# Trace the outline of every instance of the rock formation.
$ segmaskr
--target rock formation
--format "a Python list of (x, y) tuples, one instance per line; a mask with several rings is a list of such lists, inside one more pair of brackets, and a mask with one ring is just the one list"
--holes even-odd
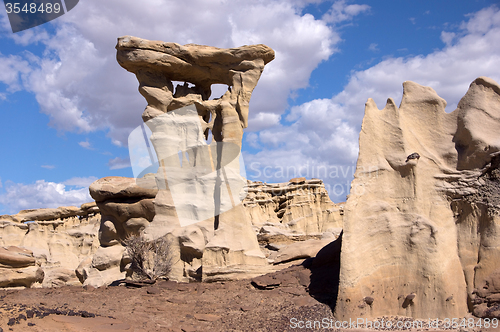
[[(142, 232), (151, 239), (166, 236), (174, 243), (175, 264), (171, 274), (172, 279), (182, 280), (186, 278), (184, 262), (190, 260), (196, 273), (203, 273), (203, 278), (208, 279), (218, 275), (233, 279), (240, 274), (247, 276), (252, 271), (257, 275), (267, 271), (267, 262), (251, 229), (251, 225), (240, 203), (245, 183), (244, 179), (240, 174), (240, 164), (239, 160), (243, 130), (248, 124), (248, 110), (251, 94), (266, 64), (274, 59), (274, 51), (265, 45), (255, 45), (226, 49), (191, 44), (183, 45), (153, 41), (128, 36), (117, 39), (117, 60), (122, 67), (135, 74), (139, 82), (139, 91), (149, 103), (141, 116), (152, 133), (150, 139), (154, 147), (159, 167), (155, 176), (159, 190), (154, 201), (155, 215), (153, 220)], [(198, 239), (188, 259), (181, 257), (181, 245), (177, 247), (177, 238), (184, 238), (188, 234), (197, 234)], [(229, 89), (219, 98), (210, 100), (212, 84), (227, 84)], [(174, 88), (172, 81), (180, 81), (185, 83)], [(213, 140), (210, 145), (206, 141), (211, 131)]]
[[(138, 187), (135, 178), (108, 177), (96, 181), (90, 187), (90, 192), (97, 202), (85, 204), (80, 207), (63, 207), (56, 209), (25, 210), (16, 215), (0, 217), (0, 287), (31, 286), (56, 287), (66, 285), (89, 285), (98, 287), (125, 279), (129, 260), (122, 242), (130, 235), (140, 233), (150, 224), (156, 214), (152, 202), (158, 190), (144, 188), (154, 186), (154, 177), (145, 177)], [(323, 183), (318, 180), (306, 180), (298, 183), (265, 184), (261, 182), (248, 182), (250, 194), (243, 201), (244, 212), (252, 225), (247, 236), (258, 242), (261, 255), (266, 258), (266, 271), (281, 270), (297, 260), (314, 256), (323, 246), (337, 238), (341, 230), (342, 216), (342, 205), (333, 204), (326, 195)], [(179, 249), (181, 258), (180, 271), (184, 281), (207, 281), (233, 278), (230, 274), (220, 274), (216, 271), (212, 274), (203, 275), (201, 267), (205, 248), (214, 236), (212, 220), (176, 229), (174, 246)], [(255, 270), (239, 270), (236, 278), (256, 276)], [(270, 198), (260, 200), (261, 195)]]
[[(248, 182), (248, 194), (243, 201), (246, 212), (254, 227), (259, 228), (268, 226), (279, 227), (287, 231), (306, 234), (322, 233), (333, 229), (342, 227), (343, 204), (334, 204), (330, 199), (322, 181), (318, 179), (307, 180), (303, 178), (295, 178), (286, 183), (265, 184), (261, 182)], [(341, 231), (337, 229), (338, 234)]]
[(490, 79), (481, 76), (471, 84), (469, 90), (452, 113), (445, 113), (446, 103), (433, 89), (405, 81), (402, 101), (399, 109), (390, 98), (383, 110), (378, 110), (373, 100), (368, 99), (359, 140), (360, 148), (356, 172), (345, 207), (341, 259), (339, 294), (336, 306), (337, 319), (399, 315), (426, 319), (430, 317), (464, 317), (469, 310), (480, 315), (488, 310), (487, 289), (495, 293), (495, 286), (490, 283), (497, 278), (500, 261), (500, 183), (499, 176), (500, 148), (500, 86)]
[(41, 283), (44, 278), (44, 273), (42, 269), (36, 265), (36, 261), (33, 255), (33, 252), (29, 250), (14, 246), (10, 246), (8, 247), (0, 247), (0, 287), (12, 287), (19, 286), (30, 287), (35, 283)]
[[(340, 320), (398, 315), (424, 319), (463, 317), (470, 312), (479, 317), (500, 316), (500, 114), (500, 85), (484, 76), (476, 79), (453, 113), (445, 113), (446, 102), (430, 88), (406, 81), (401, 105), (397, 107), (391, 98), (381, 111), (370, 98), (367, 102), (359, 141), (360, 151), (354, 180), (346, 204), (335, 204), (331, 202), (321, 180), (298, 178), (279, 184), (246, 181), (240, 174), (240, 153), (243, 130), (247, 125), (250, 96), (266, 64), (274, 58), (274, 52), (263, 44), (230, 49), (149, 41), (131, 37), (118, 39), (117, 60), (124, 68), (136, 74), (140, 84), (139, 90), (149, 103), (142, 116), (150, 132), (157, 159), (150, 153), (151, 165), (141, 170), (136, 178), (107, 177), (92, 183), (90, 193), (97, 203), (56, 209), (25, 210), (16, 215), (0, 217), (0, 287), (41, 285), (47, 287), (80, 283), (96, 286), (106, 285), (130, 275), (130, 260), (123, 245), (129, 235), (142, 234), (151, 239), (165, 237), (170, 241), (174, 263), (169, 278), (178, 281), (217, 281), (253, 277), (285, 268), (294, 260), (315, 257), (304, 263), (315, 271), (310, 281), (310, 294), (328, 303), (336, 299), (335, 316)], [(275, 276), (253, 279), (257, 288), (269, 289), (278, 285)], [(228, 91), (220, 98), (210, 100), (211, 84), (228, 84)], [(174, 89), (172, 81), (186, 82)], [(211, 132), (213, 136), (212, 144), (205, 141)], [(143, 126), (140, 135), (147, 133)]]
[[(0, 216), (0, 276), (0, 287), (13, 286), (23, 286), (28, 287), (36, 283), (46, 287), (81, 284), (75, 272), (80, 262), (86, 258), (93, 255), (99, 246), (98, 235), (100, 220), (99, 210), (95, 203), (88, 203), (79, 207), (63, 207), (55, 209), (46, 209), (24, 210), (15, 215), (9, 216)], [(17, 259), (11, 259), (5, 260), (6, 257), (17, 257)], [(17, 262), (25, 262), (21, 267)]]
[[(298, 183), (264, 184), (260, 182), (248, 182), (249, 194), (242, 202), (243, 210), (252, 227), (248, 228), (249, 233), (241, 235), (258, 243), (259, 255), (267, 259), (259, 270), (246, 267), (232, 272), (226, 268), (217, 266), (212, 269), (207, 268), (204, 264), (203, 258), (206, 253), (206, 247), (214, 238), (213, 220), (207, 220), (191, 225), (175, 228), (172, 232), (172, 247), (178, 251), (179, 258), (175, 267), (177, 275), (182, 276), (181, 280), (202, 281), (224, 280), (253, 276), (283, 268), (283, 264), (296, 260), (314, 256), (321, 248), (339, 236), (342, 223), (342, 206), (331, 202), (321, 180), (304, 180)], [(154, 187), (154, 182), (146, 185), (145, 181), (153, 181), (153, 176), (140, 179), (142, 187), (137, 185), (134, 178), (108, 177), (96, 181), (90, 187), (91, 196), (96, 199), (101, 215), (101, 224), (99, 232), (100, 247), (93, 257), (89, 257), (81, 263), (77, 271), (85, 284), (100, 286), (125, 277), (126, 267), (129, 261), (123, 246), (124, 241), (130, 234), (137, 234), (148, 228), (155, 216), (155, 210), (152, 202), (157, 190), (143, 187)], [(225, 246), (232, 246), (235, 239), (227, 238)]]

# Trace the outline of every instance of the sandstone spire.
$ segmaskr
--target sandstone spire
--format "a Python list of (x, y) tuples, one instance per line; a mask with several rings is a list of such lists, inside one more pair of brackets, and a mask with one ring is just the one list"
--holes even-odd
[[(144, 231), (147, 236), (154, 238), (166, 235), (174, 239), (174, 247), (179, 258), (171, 277), (180, 280), (185, 277), (184, 264), (180, 256), (180, 238), (186, 231), (200, 233), (204, 251), (193, 256), (194, 265), (202, 266), (204, 279), (225, 275), (226, 278), (250, 271), (260, 274), (267, 268), (267, 262), (259, 247), (241, 203), (245, 195), (246, 179), (241, 174), (240, 155), (243, 130), (248, 125), (248, 111), (250, 98), (266, 64), (274, 59), (274, 51), (265, 45), (253, 45), (227, 49), (192, 44), (184, 45), (148, 40), (128, 36), (117, 39), (117, 60), (122, 67), (135, 74), (139, 82), (139, 91), (149, 103), (141, 116), (151, 131), (150, 139), (155, 150), (159, 167), (155, 177), (159, 190), (154, 202), (156, 216)], [(210, 99), (212, 84), (227, 84), (229, 89), (219, 98)], [(213, 139), (209, 145), (206, 140), (211, 134)], [(184, 82), (174, 87), (173, 81)]]

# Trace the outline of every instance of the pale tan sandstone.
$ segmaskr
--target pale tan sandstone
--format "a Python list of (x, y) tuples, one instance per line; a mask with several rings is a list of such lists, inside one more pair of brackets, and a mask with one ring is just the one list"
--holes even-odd
[[(276, 270), (271, 261), (262, 259), (275, 252), (264, 247), (271, 244), (284, 249), (295, 242), (322, 238), (323, 234), (330, 234), (331, 242), (340, 233), (340, 229), (331, 226), (341, 226), (341, 217), (342, 206), (333, 204), (326, 195), (323, 183), (319, 180), (308, 180), (299, 185), (293, 185), (288, 183), (276, 184), (248, 183), (251, 193), (243, 202), (243, 211), (238, 207), (222, 214), (219, 219), (219, 236), (215, 239), (214, 218), (183, 227), (174, 224), (161, 224), (155, 229), (154, 214), (158, 204), (146, 212), (141, 208), (134, 208), (152, 200), (148, 195), (137, 194), (140, 189), (132, 188), (137, 185), (133, 178), (126, 179), (110, 177), (96, 181), (90, 188), (92, 196), (107, 198), (97, 203), (103, 210), (99, 236), (101, 245), (120, 248), (128, 233), (117, 229), (124, 229), (124, 225), (135, 222), (145, 226), (145, 230), (167, 233), (172, 247), (174, 265), (172, 275), (182, 276), (181, 280), (199, 280), (210, 281), (245, 278)], [(77, 273), (82, 282), (100, 287), (105, 281), (101, 274), (109, 268), (104, 264), (97, 264), (91, 258), (80, 263)], [(117, 279), (122, 279), (125, 271), (112, 264), (115, 272), (109, 272), (106, 278), (110, 283), (113, 276)], [(237, 221), (241, 214), (246, 214), (254, 229), (245, 224), (233, 223), (228, 228), (228, 221)], [(291, 255), (287, 260), (300, 259), (304, 257), (311, 257), (312, 253), (305, 254)], [(268, 195), (270, 199), (255, 201), (253, 193)], [(299, 223), (293, 223), (292, 227), (282, 221), (298, 219)], [(124, 197), (123, 192), (134, 192), (137, 196), (129, 195)], [(243, 248), (254, 247), (253, 251), (248, 250), (243, 254)], [(281, 206), (286, 208), (287, 213), (279, 212)], [(95, 188), (100, 188), (99, 196), (94, 193)], [(260, 246), (253, 246), (257, 239)], [(228, 247), (235, 253), (228, 254)], [(291, 215), (287, 219), (280, 215)], [(308, 245), (306, 251), (311, 252)], [(115, 262), (121, 258), (116, 256)], [(104, 262), (108, 260), (97, 259)]]
[(0, 267), (12, 267), (16, 268), (32, 266), (35, 265), (36, 260), (35, 259), (32, 252), (28, 250), (21, 248), (13, 246), (7, 247), (0, 247)]
[(76, 274), (83, 285), (89, 285), (96, 287), (106, 286), (116, 281), (125, 279), (126, 273), (125, 266), (129, 261), (125, 254), (125, 248), (121, 245), (115, 245), (113, 246), (105, 247), (101, 246), (94, 254), (92, 257), (89, 257), (82, 261), (76, 269)]
[(145, 186), (140, 186), (136, 184), (136, 179), (132, 178), (114, 176), (110, 176), (97, 180), (90, 185), (89, 189), (93, 199), (97, 202), (104, 202), (111, 199), (114, 200), (132, 198), (154, 198), (157, 193), (157, 189), (150, 189)]
[(75, 270), (76, 269), (72, 269), (64, 267), (56, 267), (51, 269), (46, 269), (44, 272), (44, 278), (42, 283), (42, 287), (47, 288), (67, 286), (78, 286), (82, 284), (77, 277)]
[(83, 284), (98, 287), (108, 285), (114, 281), (124, 279), (126, 275), (125, 265), (127, 260), (123, 243), (129, 236), (138, 234), (148, 226), (155, 214), (153, 200), (158, 191), (155, 187), (154, 180), (149, 178), (142, 179), (141, 187), (134, 178), (116, 177), (106, 177), (96, 181), (90, 185), (89, 190), (91, 195), (95, 200), (100, 213), (100, 225), (98, 235), (100, 247), (90, 256), (78, 261), (79, 264), (75, 267), (77, 277)]
[[(100, 218), (99, 211), (95, 203), (87, 203), (79, 207), (64, 207), (52, 209), (25, 210), (13, 216), (0, 216), (0, 244), (5, 247), (14, 246), (30, 253), (28, 256), (20, 257), (19, 265), (22, 260), (33, 262), (29, 269), (20, 271), (27, 275), (27, 280), (43, 282), (39, 277), (45, 275), (42, 286), (48, 287), (80, 284), (74, 271), (85, 257), (92, 256), (99, 246), (98, 233)], [(3, 287), (9, 287), (15, 284), (20, 284), (19, 280), (14, 273), (16, 269), (12, 266), (8, 270), (2, 273), (5, 279), (2, 283)], [(3, 250), (0, 246), (0, 257)], [(36, 261), (36, 269), (32, 268)], [(15, 279), (7, 281), (11, 277)], [(25, 286), (30, 283), (26, 281)]]
[(301, 241), (293, 243), (279, 250), (272, 254), (269, 258), (274, 264), (278, 264), (285, 263), (290, 261), (308, 258), (315, 257), (318, 252), (324, 247), (336, 239), (334, 238), (328, 238), (326, 239), (309, 239), (305, 241)]
[[(335, 314), (340, 319), (402, 315), (417, 318), (440, 317), (464, 317), (468, 311), (468, 305), (474, 297), (473, 290), (480, 288), (490, 274), (499, 267), (499, 199), (498, 162), (500, 147), (500, 89), (497, 83), (483, 76), (474, 81), (454, 112), (445, 113), (446, 102), (431, 88), (405, 81), (403, 98), (399, 109), (390, 98), (384, 109), (379, 111), (371, 98), (367, 102), (360, 137), (360, 149), (355, 177), (351, 185), (351, 192), (345, 205), (339, 292)], [(373, 298), (370, 305), (365, 304), (365, 297)], [(417, 152), (419, 157), (407, 158)]]
[(28, 287), (28, 288), (37, 283), (42, 283), (44, 277), (44, 273), (43, 269), (37, 266), (32, 266), (28, 267), (14, 269), (0, 268), (0, 287), (20, 287), (18, 286)]
[(44, 278), (44, 271), (38, 266), (36, 266), (36, 261), (32, 251), (20, 247), (12, 246), (7, 247), (0, 247), (0, 287), (17, 287), (19, 286), (30, 287), (35, 283), (41, 283)]
[(248, 182), (248, 193), (243, 202), (248, 218), (252, 221), (252, 225), (259, 229), (263, 226), (274, 226), (293, 233), (306, 235), (311, 234), (320, 234), (334, 228), (342, 228), (343, 208), (344, 203), (336, 204), (331, 201), (321, 179), (312, 179), (298, 178), (291, 180), (287, 183), (265, 184), (261, 182)]
[[(239, 159), (243, 130), (248, 125), (248, 111), (251, 94), (266, 64), (274, 59), (274, 51), (265, 45), (253, 45), (227, 49), (192, 44), (184, 45), (146, 40), (129, 36), (118, 38), (117, 51), (117, 61), (125, 69), (135, 74), (139, 82), (139, 90), (148, 103), (142, 117), (152, 132), (151, 138), (160, 166), (156, 176), (159, 191), (154, 201), (155, 213), (154, 219), (144, 230), (145, 235), (152, 239), (167, 235), (173, 243), (173, 250), (178, 261), (169, 278), (177, 280), (189, 280), (189, 272), (202, 263), (203, 279), (209, 279), (221, 274), (231, 279), (242, 277), (251, 270), (255, 273), (264, 273), (268, 266), (265, 255), (261, 252), (251, 224), (240, 203), (240, 198), (243, 193), (245, 182), (241, 177)], [(181, 245), (177, 239), (181, 228), (206, 220), (204, 224), (190, 234), (206, 234), (202, 258), (195, 257), (185, 268), (186, 260), (181, 259)], [(227, 84), (229, 89), (219, 98), (210, 100), (211, 84)], [(213, 143), (208, 146), (204, 140), (212, 132)], [(172, 81), (186, 82), (174, 88)], [(177, 155), (182, 150), (182, 161)], [(115, 224), (117, 233), (121, 232)]]
[[(214, 131), (224, 131), (223, 135), (226, 140), (231, 136), (242, 134), (242, 129), (247, 127), (248, 117), (248, 106), (252, 92), (266, 64), (274, 59), (274, 51), (265, 45), (253, 45), (236, 48), (226, 49), (193, 44), (183, 45), (158, 41), (151, 41), (129, 36), (118, 38), (117, 51), (117, 59), (120, 65), (129, 71), (135, 73), (140, 83), (140, 91), (145, 97), (149, 103), (143, 116), (149, 119), (151, 114), (156, 114), (189, 105), (195, 102), (205, 106), (207, 110), (222, 101), (208, 102), (211, 92), (211, 84), (225, 84), (232, 88), (222, 98), (224, 102), (220, 110), (220, 119), (216, 125), (219, 129)], [(241, 122), (242, 127), (238, 128), (238, 124), (225, 124), (223, 129), (221, 119), (235, 115)], [(189, 88), (185, 85), (180, 87), (174, 92), (171, 81), (191, 82), (195, 88)], [(241, 144), (241, 137), (234, 137), (235, 144)]]

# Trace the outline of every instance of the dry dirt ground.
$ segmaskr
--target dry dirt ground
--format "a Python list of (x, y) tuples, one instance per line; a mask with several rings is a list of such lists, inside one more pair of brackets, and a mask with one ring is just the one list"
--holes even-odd
[[(155, 284), (142, 287), (123, 286), (112, 286), (95, 289), (91, 287), (67, 287), (48, 289), (38, 288), (0, 291), (0, 331), (91, 331), (95, 332), (110, 331), (116, 332), (123, 331), (225, 331), (340, 331), (333, 325), (327, 327), (307, 328), (307, 322), (334, 322), (330, 305), (336, 295), (331, 268), (308, 269), (301, 265), (296, 265), (280, 271), (257, 278), (231, 282), (182, 284), (169, 281), (160, 281)], [(369, 331), (357, 329), (352, 331)]]
[(283, 271), (254, 279), (254, 283), (250, 280), (213, 283), (193, 283), (187, 284), (164, 281), (143, 287), (111, 286), (106, 288), (76, 287), (67, 287), (47, 289), (0, 290), (0, 326), (5, 331), (189, 331), (279, 331), (297, 330), (289, 328), (291, 318), (312, 319), (332, 318), (331, 310), (328, 305), (318, 302), (306, 292), (310, 277), (310, 271), (300, 266), (293, 266)]

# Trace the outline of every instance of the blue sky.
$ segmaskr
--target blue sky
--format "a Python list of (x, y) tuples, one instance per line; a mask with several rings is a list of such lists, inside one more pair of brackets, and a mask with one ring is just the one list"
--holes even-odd
[(128, 159), (127, 137), (140, 122), (146, 102), (138, 92), (136, 78), (117, 65), (114, 48), (117, 36), (130, 35), (148, 39), (226, 47), (263, 43), (276, 50), (276, 59), (267, 65), (251, 100), (249, 126), (245, 132), (243, 152), (248, 178), (270, 182), (280, 182), (296, 176), (319, 177), (324, 180), (334, 201), (343, 201), (348, 191), (358, 152), (358, 137), (366, 100), (371, 97), (381, 109), (389, 96), (400, 102), (403, 82), (409, 80), (434, 88), (448, 103), (447, 111), (451, 112), (476, 76), (488, 76), (500, 82), (500, 10), (495, 1), (480, 0), (408, 1), (235, 0), (205, 1), (198, 0), (176, 1), (83, 0), (66, 15), (44, 25), (15, 34), (11, 31), (5, 11), (0, 10), (0, 165), (0, 215), (16, 213), (21, 209), (78, 205), (91, 200), (87, 186), (95, 180), (107, 176), (133, 176)]

